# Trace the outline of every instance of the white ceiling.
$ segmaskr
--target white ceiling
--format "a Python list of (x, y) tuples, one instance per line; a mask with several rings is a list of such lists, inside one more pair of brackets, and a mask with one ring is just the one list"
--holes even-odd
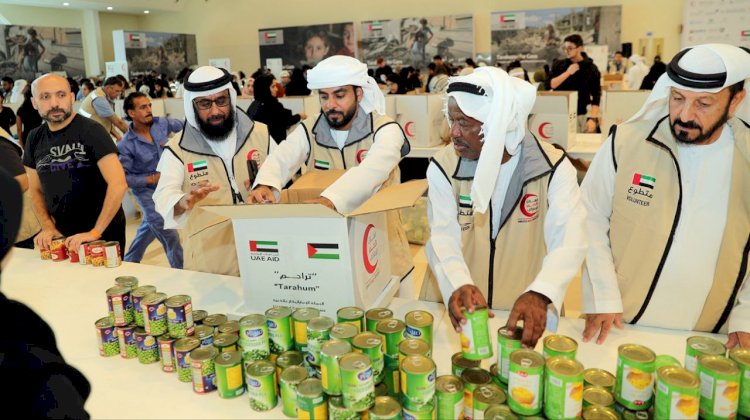
[[(140, 14), (144, 14), (144, 10), (148, 10), (152, 13), (176, 11), (182, 10), (184, 5), (187, 0), (0, 0), (0, 5), (5, 4), (25, 6), (33, 6), (65, 9), (94, 10), (115, 13)], [(113, 8), (111, 11), (107, 10), (108, 5)], [(69, 6), (63, 6), (65, 2), (69, 3)]]

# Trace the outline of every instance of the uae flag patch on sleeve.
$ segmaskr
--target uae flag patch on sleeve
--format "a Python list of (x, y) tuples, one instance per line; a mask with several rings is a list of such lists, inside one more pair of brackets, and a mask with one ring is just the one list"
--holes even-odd
[(206, 160), (202, 160), (200, 161), (192, 162), (187, 165), (188, 171), (189, 172), (194, 172), (204, 170), (208, 169), (207, 168), (207, 162)]
[(632, 184), (635, 185), (651, 189), (653, 189), (655, 185), (655, 178), (651, 176), (640, 173), (635, 173), (633, 177)]
[(330, 168), (330, 162), (317, 159), (315, 159), (314, 162), (314, 168), (320, 170), (329, 170)]
[(313, 243), (307, 243), (307, 251), (309, 259), (325, 259), (336, 260), (340, 259), (339, 250), (339, 244)]

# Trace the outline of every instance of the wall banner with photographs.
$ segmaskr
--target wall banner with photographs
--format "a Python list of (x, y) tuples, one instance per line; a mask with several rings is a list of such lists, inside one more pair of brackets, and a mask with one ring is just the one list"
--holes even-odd
[(318, 25), (263, 29), (259, 30), (260, 62), (265, 68), (267, 59), (281, 59), (283, 68), (288, 69), (296, 67), (300, 68), (304, 65), (313, 66), (323, 59), (333, 55), (340, 55), (357, 56), (357, 45), (353, 22), (325, 24)]
[(452, 16), (418, 17), (372, 21), (364, 21), (359, 25), (361, 42), (361, 59), (370, 67), (375, 67), (377, 58), (383, 56), (391, 66), (412, 66), (419, 69), (425, 69), (435, 55), (440, 55), (444, 60), (452, 65), (463, 65), (465, 60), (473, 57), (474, 37), (472, 15), (452, 15)]
[(84, 55), (80, 28), (43, 27), (37, 26), (7, 25), (0, 25), (0, 75), (18, 79), (34, 80), (38, 75), (49, 72), (63, 72), (70, 76), (84, 76), (85, 70)]
[(116, 30), (113, 34), (115, 61), (127, 61), (131, 76), (147, 73), (154, 70), (160, 73), (165, 73), (169, 76), (175, 76), (185, 67), (196, 66), (198, 62), (196, 43), (196, 36), (192, 34), (182, 34), (154, 32), (130, 31)]
[(566, 36), (576, 33), (582, 36), (585, 46), (607, 46), (610, 53), (621, 49), (621, 6), (606, 6), (602, 7), (582, 7), (516, 11), (492, 12), (491, 19), (492, 52), (495, 62), (499, 62), (505, 67), (512, 61), (520, 59), (524, 67), (530, 72), (540, 68), (547, 64), (551, 66), (554, 60), (566, 58), (563, 49), (563, 40)]

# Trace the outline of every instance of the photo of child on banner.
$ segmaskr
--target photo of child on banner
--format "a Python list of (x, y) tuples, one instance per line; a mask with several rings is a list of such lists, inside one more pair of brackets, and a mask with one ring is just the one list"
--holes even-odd
[(346, 55), (355, 57), (357, 52), (356, 36), (353, 22), (294, 27), (259, 29), (259, 38), (261, 65), (265, 65), (267, 59), (281, 58), (284, 69), (300, 68), (304, 65), (313, 66), (322, 60), (333, 55)]

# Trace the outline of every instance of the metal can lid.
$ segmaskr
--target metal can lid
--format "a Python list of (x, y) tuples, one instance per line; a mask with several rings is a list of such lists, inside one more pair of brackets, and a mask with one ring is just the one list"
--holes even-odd
[(232, 366), (240, 364), (242, 362), (242, 358), (241, 354), (237, 351), (231, 351), (227, 352), (222, 352), (217, 355), (214, 360), (216, 365), (225, 366)]
[(498, 365), (499, 364), (495, 363), (491, 365), (489, 370), (491, 375), (494, 377), (495, 377), (499, 376), (499, 372)]
[(462, 370), (461, 378), (464, 383), (468, 383), (476, 385), (490, 383), (492, 379), (490, 373), (482, 368), (476, 367), (472, 367)]
[[(267, 321), (265, 316), (260, 314), (252, 314), (242, 317), (239, 321), (239, 326), (242, 328), (252, 328), (261, 327), (267, 325)], [(204, 319), (204, 325), (206, 322)]]
[(264, 360), (259, 360), (251, 363), (247, 366), (246, 371), (247, 375), (253, 377), (263, 377), (275, 374), (276, 370), (275, 366), (270, 361)]
[(607, 388), (611, 388), (614, 387), (616, 379), (614, 375), (606, 370), (594, 368), (589, 368), (584, 371), (584, 380), (585, 382), (594, 386), (599, 386)]
[(131, 288), (132, 289), (138, 286), (138, 278), (133, 276), (119, 276), (115, 278), (115, 283), (118, 285)]
[(205, 319), (208, 314), (207, 311), (203, 310), (193, 310), (193, 314), (192, 312), (194, 322), (201, 322)]
[(211, 314), (206, 316), (203, 320), (203, 324), (216, 327), (228, 321), (228, 319), (226, 315), (222, 314)]
[(654, 362), (656, 357), (655, 353), (650, 349), (644, 346), (635, 344), (623, 344), (618, 347), (618, 354), (622, 357), (628, 360), (639, 363), (647, 363)]
[(114, 325), (113, 321), (108, 318), (110, 317), (103, 317), (96, 321), (95, 324), (96, 327), (102, 329), (110, 328), (114, 327)]
[(687, 339), (687, 346), (705, 355), (722, 355), (726, 354), (726, 348), (723, 343), (711, 337), (699, 336), (692, 336)]
[(405, 317), (405, 321), (407, 325), (420, 328), (433, 325), (433, 321), (434, 319), (431, 313), (423, 310), (415, 310), (407, 313)]
[(140, 302), (144, 305), (155, 305), (163, 303), (167, 298), (166, 293), (159, 292), (155, 292), (144, 297)]
[(576, 360), (568, 358), (564, 356), (556, 356), (546, 359), (545, 365), (547, 370), (559, 376), (572, 377), (582, 377), (584, 370), (584, 366)]
[(506, 405), (495, 404), (490, 406), (485, 410), (484, 415), (485, 420), (515, 420), (519, 417), (513, 413), (510, 408)]
[(400, 366), (401, 370), (409, 374), (426, 374), (435, 371), (436, 367), (435, 362), (429, 358), (419, 354), (410, 355), (403, 359)]
[(403, 331), (406, 327), (403, 321), (396, 319), (389, 319), (378, 322), (377, 327), (377, 332), (383, 334), (388, 334)]
[(313, 318), (320, 316), (320, 311), (315, 308), (311, 308), (299, 308), (295, 310), (292, 314), (292, 319), (299, 321), (308, 321)]
[(199, 338), (200, 339), (207, 337), (212, 336), (214, 332), (214, 328), (209, 326), (201, 325), (202, 326), (197, 326), (195, 329), (195, 337)]
[(613, 408), (602, 406), (593, 405), (583, 409), (582, 416), (583, 420), (620, 420), (621, 416)]
[(300, 352), (291, 350), (281, 353), (276, 359), (276, 364), (283, 369), (290, 366), (301, 366), (304, 361), (304, 355)]
[(323, 394), (323, 389), (321, 380), (317, 378), (307, 378), (300, 383), (297, 387), (297, 392), (298, 396), (309, 399), (318, 397)]
[(399, 343), (398, 347), (399, 353), (400, 353), (406, 356), (413, 355), (427, 355), (428, 352), (430, 352), (430, 346), (425, 341), (418, 339), (404, 339)]
[(382, 338), (380, 335), (370, 332), (363, 332), (358, 334), (354, 337), (352, 342), (355, 347), (361, 349), (367, 349), (382, 346)]
[(151, 334), (147, 333), (143, 327), (136, 327), (134, 331), (134, 334), (137, 336), (147, 336)]
[(391, 418), (397, 416), (401, 410), (401, 406), (398, 401), (393, 398), (389, 396), (380, 396), (375, 398), (375, 402), (373, 407), (369, 410), (371, 414), (377, 416), (387, 418)]
[(488, 384), (484, 384), (478, 385), (474, 391), (473, 396), (474, 400), (488, 405), (495, 404), (501, 404), (505, 403), (507, 397), (505, 392), (498, 386), (492, 383)]
[(657, 371), (658, 380), (663, 382), (670, 386), (689, 389), (696, 389), (700, 387), (700, 379), (696, 374), (681, 367), (668, 366), (664, 366)]
[(117, 241), (108, 241), (103, 244), (103, 246), (107, 247), (114, 246), (119, 246), (119, 242)]
[(213, 347), (203, 347), (194, 349), (190, 352), (190, 356), (191, 360), (196, 361), (202, 361), (213, 360), (218, 353), (217, 349)]
[(321, 347), (320, 353), (326, 356), (333, 357), (340, 357), (352, 351), (352, 347), (348, 342), (344, 341), (339, 341), (333, 340), (324, 343)]
[(734, 361), (724, 356), (716, 355), (707, 355), (699, 358), (699, 365), (701, 369), (705, 369), (722, 375), (739, 375), (739, 367)]
[(503, 326), (498, 329), (497, 333), (499, 338), (506, 341), (521, 341), (523, 333), (523, 328), (519, 326), (512, 330), (507, 327), (508, 326)]
[(393, 318), (393, 313), (390, 309), (386, 308), (374, 308), (366, 311), (366, 318), (369, 320), (378, 320), (378, 321)]
[(158, 343), (161, 344), (172, 343), (176, 342), (177, 339), (172, 337), (167, 333), (162, 334), (156, 337)]
[(224, 333), (235, 334), (239, 331), (240, 327), (239, 321), (235, 320), (231, 320), (217, 326), (217, 329), (219, 333)]
[(130, 323), (130, 324), (123, 326), (118, 326), (117, 329), (119, 331), (134, 331), (137, 327), (135, 323)]
[(189, 303), (191, 303), (191, 297), (187, 295), (174, 295), (176, 296), (169, 297), (166, 301), (165, 303), (167, 307), (178, 307), (183, 306)]
[(142, 285), (144, 286), (139, 286), (132, 290), (131, 294), (133, 297), (142, 298), (148, 295), (157, 291), (156, 287), (151, 285)]
[(329, 330), (334, 325), (334, 321), (330, 318), (325, 316), (321, 316), (310, 319), (308, 322), (307, 327), (307, 331), (325, 331)]
[(513, 351), (510, 355), (510, 363), (518, 365), (524, 368), (534, 368), (543, 367), (545, 363), (543, 356), (537, 352), (533, 350), (527, 349), (520, 349)]
[(750, 368), (750, 348), (743, 348), (737, 347), (729, 351), (729, 357), (738, 364), (747, 367), (745, 368)]
[(343, 322), (345, 323), (338, 323), (331, 327), (330, 333), (330, 337), (341, 340), (342, 339), (351, 339), (357, 335), (359, 330), (357, 327), (352, 324)]
[(191, 351), (196, 348), (200, 345), (200, 341), (196, 338), (192, 337), (186, 337), (177, 340), (174, 345), (175, 350), (183, 353), (186, 352)]
[(614, 396), (611, 391), (603, 387), (597, 386), (591, 386), (584, 389), (582, 399), (592, 405), (611, 406), (615, 404), (615, 400)]
[(109, 296), (121, 296), (126, 294), (130, 292), (131, 289), (127, 287), (121, 286), (113, 286), (106, 290), (106, 295)]
[(544, 338), (543, 343), (544, 348), (557, 352), (568, 353), (576, 351), (578, 346), (577, 342), (573, 339), (567, 336), (561, 335), (550, 335)]
[(329, 396), (328, 399), (329, 404), (329, 408), (331, 407), (338, 410), (347, 410), (344, 403), (343, 398), (342, 396)]
[(370, 358), (366, 355), (359, 353), (349, 353), (341, 357), (339, 363), (341, 370), (346, 371), (354, 371), (363, 370), (371, 367), (371, 362)]
[(214, 337), (213, 344), (216, 347), (227, 347), (236, 344), (239, 339), (237, 335), (229, 333), (219, 333)]
[(350, 307), (346, 307), (340, 308), (337, 312), (337, 317), (342, 319), (349, 320), (355, 320), (360, 319), (364, 317), (364, 312), (361, 308), (352, 306)]
[(308, 373), (307, 369), (301, 366), (293, 365), (282, 369), (280, 377), (281, 382), (292, 384), (299, 384), (308, 377)]
[(479, 367), (481, 363), (481, 360), (469, 360), (463, 357), (463, 352), (459, 352), (454, 354), (451, 358), (452, 364), (460, 367), (465, 368)]
[(452, 375), (443, 375), (437, 377), (436, 384), (436, 390), (441, 393), (453, 394), (456, 393), (462, 393), (464, 386), (462, 380), (458, 376)]
[(273, 307), (267, 310), (266, 310), (265, 314), (266, 318), (271, 319), (278, 319), (287, 317), (291, 316), (292, 312), (291, 308), (282, 306), (276, 306), (278, 307)]

